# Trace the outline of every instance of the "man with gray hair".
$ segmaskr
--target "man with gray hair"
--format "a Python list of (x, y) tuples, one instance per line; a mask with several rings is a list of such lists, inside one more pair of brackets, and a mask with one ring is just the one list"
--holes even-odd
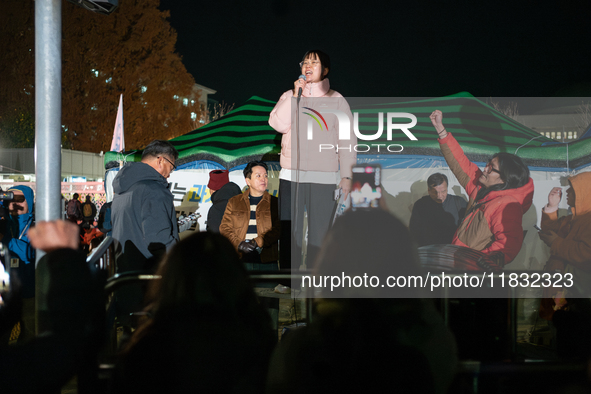
[[(132, 271), (149, 271), (154, 269), (159, 259), (179, 240), (176, 214), (173, 202), (173, 196), (168, 187), (167, 179), (176, 167), (175, 162), (178, 157), (176, 149), (168, 141), (154, 140), (144, 149), (141, 161), (128, 163), (119, 171), (113, 182), (114, 197), (111, 208), (112, 226), (112, 235), (114, 239), (116, 264), (117, 273)], [(129, 325), (129, 313), (141, 310), (142, 292), (138, 289), (131, 289), (117, 298), (119, 316), (123, 318), (122, 325)]]
[(434, 173), (427, 179), (428, 191), (428, 195), (421, 198), (414, 204), (410, 220), (409, 229), (412, 237), (419, 247), (434, 244), (451, 244), (455, 232), (460, 222), (464, 215), (467, 203), (462, 197), (448, 194), (448, 180), (445, 174), (438, 173)]

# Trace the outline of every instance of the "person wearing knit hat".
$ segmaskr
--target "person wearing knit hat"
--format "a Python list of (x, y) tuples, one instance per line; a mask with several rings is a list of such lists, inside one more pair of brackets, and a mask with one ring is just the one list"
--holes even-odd
[(220, 190), (223, 186), (229, 182), (229, 170), (214, 170), (209, 173), (209, 181), (207, 186), (210, 190), (211, 194), (212, 194), (218, 190)]
[(229, 170), (214, 170), (210, 172), (210, 178), (207, 186), (210, 190), (212, 206), (210, 207), (207, 218), (206, 227), (207, 231), (219, 233), (219, 229), (228, 200), (236, 195), (241, 194), (241, 190), (239, 186), (233, 182), (229, 181)]

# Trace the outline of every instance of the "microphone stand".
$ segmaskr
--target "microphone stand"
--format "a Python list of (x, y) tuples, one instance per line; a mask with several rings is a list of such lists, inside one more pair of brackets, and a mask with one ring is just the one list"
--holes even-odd
[[(295, 123), (296, 131), (295, 135), (296, 143), (296, 159), (295, 190), (295, 204), (293, 204), (294, 210), (293, 214), (295, 226), (294, 230), (297, 230), (297, 228), (299, 225), (298, 221), (299, 183), (300, 155), (300, 146), (299, 142), (300, 137), (299, 116), (299, 109), (301, 96), (298, 91), (298, 96), (296, 99), (296, 119)], [(300, 264), (298, 268), (303, 269), (307, 268), (303, 264), (303, 240), (301, 239), (298, 241), (302, 242), (302, 246), (300, 249), (300, 255), (298, 256)], [(295, 242), (297, 247), (298, 240), (295, 236), (298, 231), (294, 231), (294, 237)], [(301, 226), (302, 230), (302, 239), (303, 237), (303, 217)]]

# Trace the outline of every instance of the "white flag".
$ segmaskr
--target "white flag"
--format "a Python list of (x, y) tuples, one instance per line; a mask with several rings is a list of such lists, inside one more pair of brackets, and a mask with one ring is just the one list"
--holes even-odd
[(123, 96), (121, 93), (120, 99), (114, 131), (113, 138), (111, 146), (110, 151), (121, 152), (125, 150), (124, 135), (123, 107)]

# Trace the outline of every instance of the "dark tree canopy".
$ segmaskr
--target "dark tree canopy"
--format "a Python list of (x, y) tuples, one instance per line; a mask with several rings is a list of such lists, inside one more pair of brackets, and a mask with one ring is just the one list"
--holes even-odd
[(10, 0), (2, 3), (2, 13), (0, 13), (0, 66), (0, 148), (32, 148), (34, 144), (34, 84), (35, 80), (34, 71), (34, 2)]
[[(170, 139), (193, 129), (192, 112), (199, 118), (198, 94), (193, 91), (194, 79), (186, 70), (179, 55), (175, 53), (176, 33), (167, 21), (169, 13), (158, 10), (159, 0), (127, 0), (121, 2), (117, 10), (108, 16), (93, 13), (67, 2), (63, 2), (62, 81), (62, 119), (64, 142), (73, 149), (87, 151), (109, 151), (120, 95), (124, 98), (125, 141), (127, 150), (142, 148), (154, 139)], [(3, 56), (0, 72), (10, 80), (0, 85), (0, 117), (2, 130), (12, 124), (23, 126), (27, 122), (15, 120), (26, 119), (27, 110), (31, 111), (34, 106), (34, 2), (8, 0), (3, 6), (2, 26), (0, 30), (8, 40), (0, 44)]]

